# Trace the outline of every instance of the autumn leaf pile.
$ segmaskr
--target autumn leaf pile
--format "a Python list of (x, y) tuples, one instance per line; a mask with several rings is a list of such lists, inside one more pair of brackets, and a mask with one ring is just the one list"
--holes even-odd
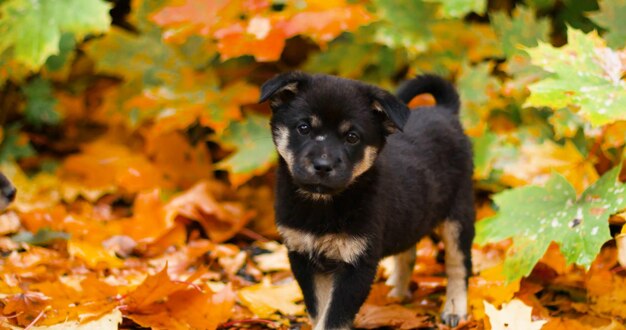
[[(626, 153), (626, 0), (331, 0), (0, 0), (0, 170), (19, 188), (16, 202), (0, 216), (0, 325), (7, 329), (111, 329), (124, 328), (185, 329), (308, 329), (308, 323), (300, 293), (273, 225), (273, 168), (276, 158), (268, 127), (269, 109), (257, 103), (260, 84), (277, 73), (297, 69), (358, 79), (393, 90), (400, 81), (423, 72), (435, 72), (455, 82), (463, 101), (461, 120), (473, 143), (478, 219), (473, 257), (475, 274), (469, 280), (470, 318), (460, 329), (626, 329), (626, 173), (623, 166)], [(410, 304), (389, 300), (384, 282), (391, 269), (384, 261), (369, 298), (357, 316), (357, 327), (412, 329), (440, 327), (438, 317), (445, 286), (441, 243), (428, 237), (419, 243)], [(424, 94), (413, 101), (414, 106), (431, 104), (433, 99)]]

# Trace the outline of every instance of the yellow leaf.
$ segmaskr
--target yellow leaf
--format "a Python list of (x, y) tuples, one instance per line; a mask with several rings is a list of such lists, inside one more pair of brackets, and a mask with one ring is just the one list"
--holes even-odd
[[(111, 312), (95, 320), (83, 323), (79, 321), (70, 321), (48, 326), (39, 326), (29, 327), (29, 329), (36, 330), (118, 330), (118, 325), (122, 323), (122, 313), (117, 309), (113, 309)], [(11, 329), (22, 329), (24, 328), (11, 326), (5, 323), (0, 325), (6, 326)]]
[(123, 266), (123, 262), (114, 255), (114, 253), (106, 250), (101, 246), (86, 242), (70, 239), (67, 246), (68, 252), (70, 256), (81, 259), (91, 268), (97, 268), (103, 266), (106, 268), (118, 268)]
[(254, 260), (257, 264), (260, 270), (265, 272), (290, 270), (290, 266), (286, 247), (276, 242), (268, 242), (261, 245), (261, 249), (262, 248), (273, 252), (270, 253), (266, 253), (255, 256)]
[(590, 160), (581, 154), (572, 142), (568, 141), (562, 146), (550, 141), (545, 141), (540, 144), (536, 143), (529, 143), (521, 146), (520, 154), (516, 161), (502, 165), (504, 173), (502, 177), (502, 182), (508, 185), (515, 186), (520, 186), (530, 184), (536, 184), (540, 185), (546, 182), (551, 175), (553, 170), (563, 175), (574, 187), (579, 194), (598, 179), (598, 174)]
[(476, 319), (481, 319), (485, 317), (482, 301), (488, 301), (497, 306), (512, 299), (515, 293), (519, 291), (521, 279), (518, 279), (507, 284), (505, 278), (503, 271), (503, 263), (497, 264), (497, 266), (481, 271), (479, 276), (475, 276), (470, 279), (468, 291), (469, 297), (469, 303), (473, 314)]
[(303, 299), (302, 294), (299, 287), (295, 281), (282, 285), (273, 285), (266, 279), (261, 283), (242, 289), (238, 292), (238, 296), (242, 303), (252, 311), (256, 315), (263, 318), (267, 318), (277, 311), (287, 315), (304, 315), (304, 306), (294, 303)]

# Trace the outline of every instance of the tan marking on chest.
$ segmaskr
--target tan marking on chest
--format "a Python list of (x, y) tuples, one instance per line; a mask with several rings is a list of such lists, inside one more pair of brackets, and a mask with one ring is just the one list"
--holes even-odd
[(301, 230), (280, 226), (279, 225), (278, 229), (288, 249), (302, 253), (313, 255), (321, 255), (334, 260), (339, 260), (348, 263), (354, 263), (364, 252), (367, 246), (367, 242), (365, 238), (351, 236), (346, 234), (335, 234), (315, 235)]

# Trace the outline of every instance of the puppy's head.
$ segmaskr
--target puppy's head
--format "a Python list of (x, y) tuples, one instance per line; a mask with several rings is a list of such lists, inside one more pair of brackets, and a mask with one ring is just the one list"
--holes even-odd
[(294, 182), (299, 187), (299, 191), (315, 198), (326, 198), (342, 191), (358, 177), (370, 169), (383, 146), (386, 138), (389, 134), (402, 129), (409, 115), (407, 106), (390, 93), (379, 88), (356, 81), (325, 75), (311, 75), (300, 72), (291, 72), (276, 76), (265, 83), (262, 87), (260, 102), (269, 100), (273, 113), (271, 124), (274, 142), (280, 155), (287, 165)]
[(6, 177), (0, 172), (0, 211), (4, 210), (14, 199), (16, 194), (16, 189)]

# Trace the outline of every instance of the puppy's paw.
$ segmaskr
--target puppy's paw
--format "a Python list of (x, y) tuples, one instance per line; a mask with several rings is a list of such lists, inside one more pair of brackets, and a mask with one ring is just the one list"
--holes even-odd
[(391, 298), (391, 299), (400, 301), (401, 302), (407, 302), (411, 301), (412, 297), (412, 293), (411, 292), (408, 288), (404, 289), (399, 286), (395, 286), (397, 287), (393, 287), (387, 295), (387, 297)]
[(468, 318), (464, 315), (461, 316), (453, 313), (449, 313), (443, 312), (441, 315), (442, 322), (447, 326), (453, 328), (458, 326), (460, 322), (465, 320)]

